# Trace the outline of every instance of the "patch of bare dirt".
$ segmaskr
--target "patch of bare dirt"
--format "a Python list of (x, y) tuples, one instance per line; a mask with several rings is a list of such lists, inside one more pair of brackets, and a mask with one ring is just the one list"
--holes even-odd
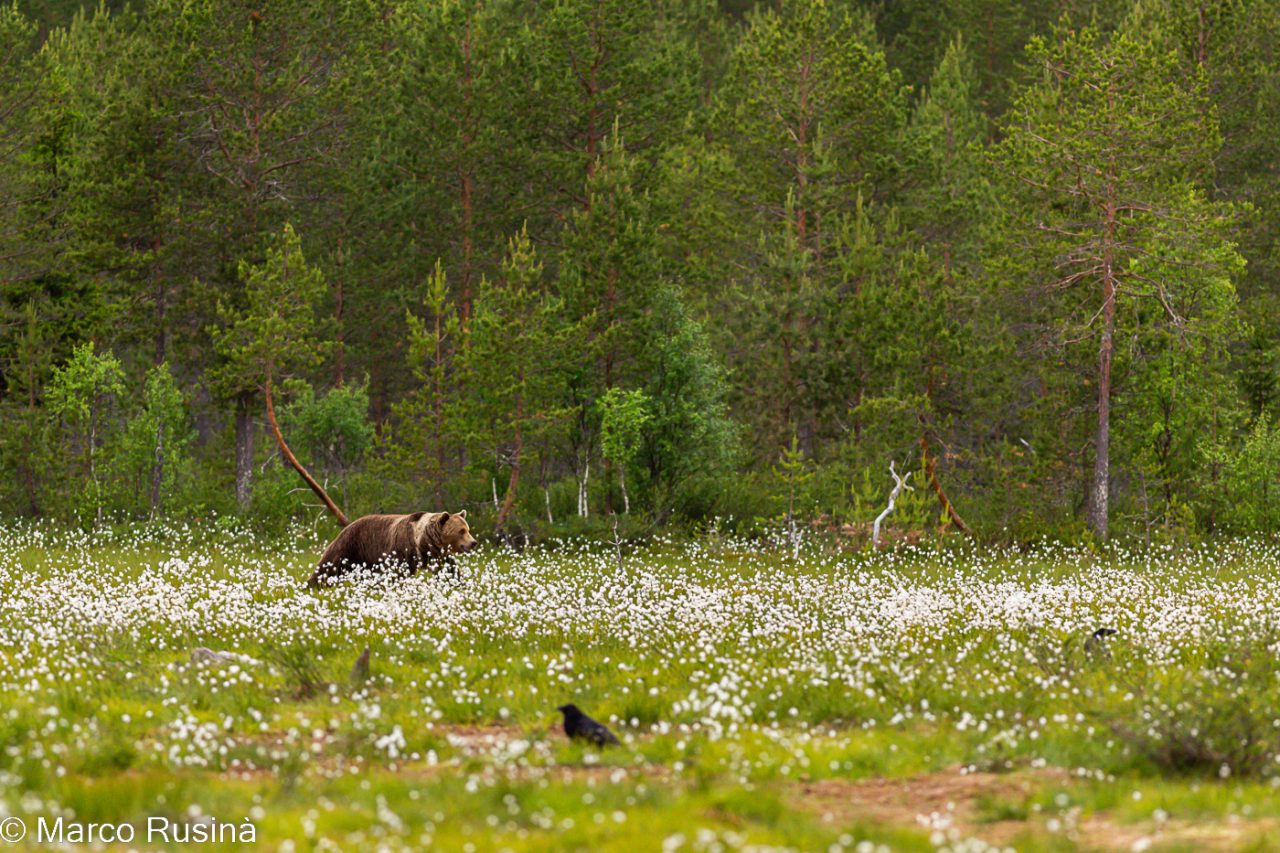
[(487, 746), (528, 736), (537, 732), (526, 733), (521, 727), (496, 724), (435, 724), (428, 731), (443, 736), (452, 744), (480, 747)]
[(1104, 813), (1083, 815), (1076, 809), (1065, 813), (1037, 813), (1024, 820), (984, 821), (982, 804), (993, 802), (1021, 803), (1046, 786), (1070, 784), (1072, 777), (1064, 770), (1051, 768), (1000, 774), (980, 772), (963, 773), (958, 767), (939, 772), (901, 779), (821, 780), (798, 785), (793, 804), (798, 808), (835, 823), (865, 820), (941, 832), (950, 838), (976, 838), (1001, 847), (1016, 848), (1019, 835), (1059, 834), (1087, 851), (1159, 851), (1163, 849), (1218, 851), (1238, 850), (1249, 844), (1260, 844), (1259, 849), (1280, 849), (1280, 820), (1235, 818), (1211, 822), (1168, 820), (1161, 822), (1118, 823)]
[[(784, 792), (794, 808), (836, 825), (865, 821), (942, 833), (949, 839), (977, 838), (1001, 848), (1018, 849), (1021, 836), (1058, 836), (1087, 851), (1236, 850), (1252, 844), (1257, 849), (1280, 849), (1280, 818), (1246, 819), (1238, 817), (1210, 822), (1178, 820), (1119, 823), (1106, 813), (1082, 814), (1079, 809), (1033, 811), (1025, 803), (1046, 789), (1068, 788), (1078, 780), (1061, 768), (1024, 769), (1006, 773), (968, 772), (955, 768), (906, 778), (830, 779), (785, 784)], [(606, 765), (545, 763), (547, 747), (563, 735), (557, 727), (529, 730), (514, 726), (437, 724), (432, 731), (447, 740), (457, 754), (441, 764), (410, 760), (394, 762), (394, 772), (425, 777), (466, 772), (526, 781), (540, 779), (569, 783), (606, 784), (643, 779), (657, 784), (678, 786), (684, 781), (665, 764)], [(312, 756), (303, 772), (336, 775), (366, 763), (364, 758), (321, 754)], [(276, 774), (269, 769), (240, 767), (226, 771), (231, 776), (246, 780)], [(243, 739), (266, 746), (284, 745), (283, 733), (258, 733)], [(1027, 812), (1027, 819), (991, 819), (1004, 805), (1011, 813)], [(507, 752), (505, 759), (491, 764), (488, 759)]]
[(1083, 821), (1078, 830), (1081, 843), (1086, 849), (1105, 851), (1158, 851), (1169, 848), (1200, 851), (1233, 851), (1243, 849), (1271, 850), (1280, 849), (1280, 822), (1275, 819), (1255, 819), (1233, 818), (1212, 823), (1171, 820), (1160, 823), (1116, 824), (1101, 816), (1092, 816)]
[(1024, 772), (1001, 774), (975, 772), (962, 774), (958, 768), (937, 773), (905, 778), (888, 779), (880, 778), (858, 780), (826, 779), (801, 784), (796, 806), (837, 822), (871, 819), (878, 822), (944, 830), (955, 827), (971, 835), (978, 822), (979, 802), (984, 799), (1020, 800), (1028, 797), (1048, 778), (1067, 776), (1061, 771)]

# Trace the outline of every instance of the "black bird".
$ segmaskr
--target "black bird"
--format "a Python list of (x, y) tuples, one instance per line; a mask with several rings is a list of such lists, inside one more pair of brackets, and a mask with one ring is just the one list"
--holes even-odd
[(619, 741), (610, 730), (584, 713), (575, 704), (565, 704), (556, 709), (564, 714), (564, 732), (571, 740), (576, 739), (585, 740), (597, 746), (619, 745)]
[(1085, 652), (1091, 654), (1102, 653), (1106, 653), (1106, 644), (1107, 638), (1117, 634), (1117, 630), (1111, 628), (1101, 627), (1093, 632), (1085, 642), (1084, 647)]

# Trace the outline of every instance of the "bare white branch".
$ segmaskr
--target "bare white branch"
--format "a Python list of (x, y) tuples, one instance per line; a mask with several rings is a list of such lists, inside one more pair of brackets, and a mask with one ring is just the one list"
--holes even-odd
[(890, 473), (896, 483), (888, 499), (888, 504), (884, 511), (875, 519), (873, 526), (873, 534), (872, 538), (873, 546), (879, 547), (881, 523), (887, 516), (891, 514), (895, 507), (896, 500), (903, 490), (915, 490), (907, 482), (912, 472), (907, 472), (905, 476), (900, 477), (896, 472), (895, 463), (891, 459), (890, 468)]

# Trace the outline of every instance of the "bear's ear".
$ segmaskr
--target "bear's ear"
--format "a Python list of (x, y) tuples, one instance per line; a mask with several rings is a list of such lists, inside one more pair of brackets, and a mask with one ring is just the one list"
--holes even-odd
[(436, 523), (442, 527), (450, 518), (450, 514), (448, 511), (444, 511), (439, 513), (436, 519)]
[(465, 509), (460, 511), (457, 514), (459, 518), (466, 519), (466, 515), (467, 511)]

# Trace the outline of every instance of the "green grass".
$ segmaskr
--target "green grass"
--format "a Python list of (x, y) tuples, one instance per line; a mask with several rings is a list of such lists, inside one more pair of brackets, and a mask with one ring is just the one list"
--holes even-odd
[[(268, 847), (514, 850), (601, 850), (778, 848), (932, 850), (976, 837), (1031, 850), (1107, 849), (1107, 831), (1164, 849), (1230, 848), (1269, 843), (1280, 824), (1276, 550), (1260, 543), (1231, 543), (1192, 552), (1096, 553), (1048, 546), (1031, 553), (964, 551), (844, 554), (810, 545), (798, 561), (756, 543), (656, 543), (624, 557), (578, 545), (527, 554), (482, 553), (465, 564), (461, 584), (421, 577), (397, 584), (359, 582), (314, 595), (300, 586), (321, 543), (259, 541), (248, 533), (195, 527), (87, 534), (12, 524), (0, 541), (0, 813), (146, 826), (147, 819), (253, 821), (256, 844)], [(625, 746), (604, 753), (564, 741), (554, 707), (571, 699), (618, 731)], [(1085, 652), (1082, 639), (1102, 623), (1121, 629), (1103, 652)], [(350, 667), (365, 644), (373, 649), (370, 680), (352, 685)], [(192, 663), (198, 645), (243, 656), (230, 664)], [(1220, 835), (1192, 835), (1191, 826), (1220, 828)], [(883, 795), (882, 784), (902, 784), (902, 795)]]

